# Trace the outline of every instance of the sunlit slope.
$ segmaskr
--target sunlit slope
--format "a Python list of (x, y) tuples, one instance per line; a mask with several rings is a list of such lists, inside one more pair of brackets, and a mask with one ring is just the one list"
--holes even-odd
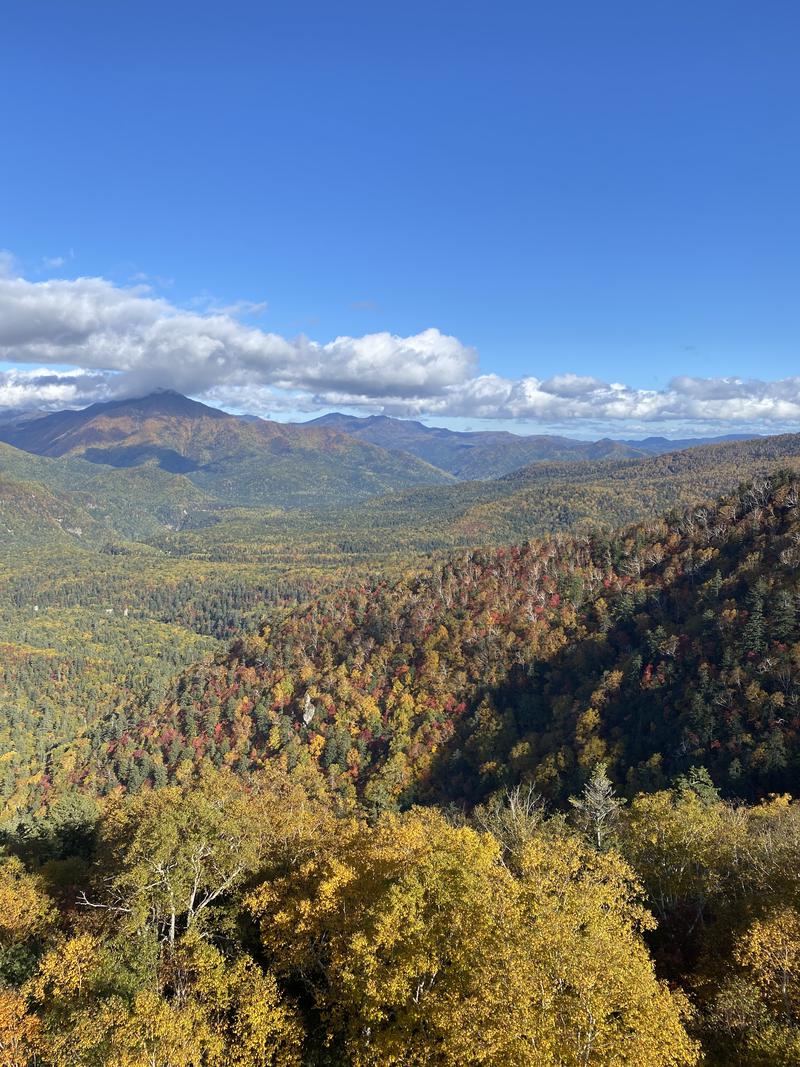
[(447, 484), (452, 476), (411, 455), (394, 453), (323, 427), (289, 425), (234, 416), (167, 391), (138, 399), (96, 404), (81, 411), (64, 411), (0, 429), (0, 440), (39, 455), (80, 457), (92, 463), (127, 469), (146, 465), (184, 477), (219, 503), (245, 505), (309, 506), (358, 500), (389, 490), (424, 484)]

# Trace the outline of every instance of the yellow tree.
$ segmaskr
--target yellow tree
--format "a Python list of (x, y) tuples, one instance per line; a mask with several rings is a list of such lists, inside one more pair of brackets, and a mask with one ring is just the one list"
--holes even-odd
[(192, 1003), (173, 1004), (153, 990), (143, 989), (131, 1001), (118, 997), (112, 997), (83, 1008), (72, 1017), (70, 1028), (63, 1027), (53, 1036), (47, 1049), (47, 1062), (56, 1067), (95, 1067), (96, 1063), (108, 1067), (206, 1067), (208, 1054), (221, 1040), (212, 1032), (201, 1011)]
[(216, 1041), (208, 1050), (208, 1067), (264, 1067), (271, 1065), (294, 1067), (300, 1063), (302, 1029), (297, 1014), (281, 995), (274, 975), (264, 972), (250, 957), (243, 955), (230, 962), (217, 948), (190, 933), (179, 946), (176, 962), (183, 979), (175, 985), (185, 984), (185, 999), (192, 1009), (201, 1013)]
[(0, 989), (0, 1067), (27, 1067), (34, 1064), (39, 1046), (40, 1023), (36, 1016), (30, 1013), (25, 997), (13, 989)]
[(775, 909), (764, 918), (753, 921), (735, 949), (735, 957), (739, 963), (750, 971), (768, 1002), (772, 1003), (784, 1017), (797, 1019), (800, 1015), (800, 913), (793, 907), (784, 906)]
[[(36, 955), (56, 927), (56, 912), (38, 877), (27, 872), (17, 857), (3, 857), (0, 861), (0, 958), (7, 978), (14, 973), (17, 980), (34, 966)], [(26, 996), (11, 988), (0, 989), (0, 1067), (21, 1067), (34, 1062), (40, 1033), (40, 1020), (30, 1011)]]
[(38, 972), (25, 991), (43, 1018), (37, 1047), (51, 1067), (187, 1067), (298, 1067), (302, 1032), (294, 1011), (284, 1003), (273, 976), (263, 973), (249, 956), (230, 961), (193, 931), (166, 952), (150, 979), (136, 988), (119, 972), (119, 947), (102, 943), (93, 935), (81, 934), (69, 939), (43, 958)]
[(666, 918), (680, 908), (695, 921), (701, 917), (709, 902), (719, 891), (720, 878), (726, 865), (725, 852), (736, 851), (736, 841), (726, 807), (722, 802), (707, 802), (691, 789), (679, 793), (668, 791), (637, 795), (622, 822), (621, 833), (623, 851), (647, 888), (648, 896), (660, 920)]
[(523, 847), (523, 876), (518, 879), (502, 861), (500, 846), (491, 835), (453, 826), (435, 812), (416, 810), (404, 816), (385, 816), (374, 829), (357, 823), (342, 831), (335, 848), (319, 854), (283, 878), (265, 884), (250, 895), (250, 907), (261, 922), (262, 938), (281, 972), (305, 981), (327, 1026), (329, 1041), (340, 1046), (354, 1066), (437, 1064), (448, 1067), (467, 1063), (500, 1067), (627, 1063), (649, 1067), (694, 1064), (697, 1053), (682, 1028), (681, 1007), (656, 980), (638, 931), (648, 919), (633, 903), (630, 872), (618, 858), (598, 855), (578, 842), (560, 843), (550, 835)]
[[(515, 912), (515, 880), (499, 862), (499, 848), (493, 840), (468, 829), (453, 829), (437, 814), (417, 812), (407, 817), (386, 816), (374, 830), (355, 822), (341, 831), (336, 849), (325, 851), (283, 879), (263, 885), (250, 896), (250, 907), (261, 920), (262, 937), (280, 969), (303, 979), (311, 986), (331, 1042), (341, 1044), (353, 1065), (530, 1063), (536, 1047), (535, 1024), (526, 1022), (499, 976), (523, 983), (525, 975), (513, 967), (515, 942), (507, 934)], [(478, 1041), (466, 1042), (460, 1030), (466, 1019)], [(524, 1049), (513, 1049), (521, 1030)]]
[(636, 902), (640, 889), (628, 865), (614, 852), (599, 853), (577, 837), (554, 837), (542, 834), (525, 844), (521, 859), (523, 904), (528, 934), (528, 952), (537, 960), (541, 996), (554, 1030), (556, 1063), (578, 1067), (582, 1065), (624, 1063), (630, 1067), (652, 1067), (696, 1063), (699, 1051), (683, 1029), (689, 1005), (659, 982), (640, 932), (655, 926), (652, 916)]
[(145, 792), (110, 805), (101, 823), (98, 869), (102, 873), (94, 891), (83, 898), (84, 905), (104, 911), (132, 931), (154, 930), (160, 939), (171, 944), (205, 917), (213, 906), (231, 897), (247, 876), (263, 864), (303, 852), (303, 843), (325, 819), (320, 806), (278, 769), (269, 769), (259, 778), (245, 785), (230, 772), (205, 771), (196, 782)]
[(10, 856), (0, 859), (0, 950), (6, 950), (36, 938), (41, 938), (54, 928), (56, 917), (56, 912), (38, 877), (27, 872), (18, 858)]
[[(24, 986), (23, 993), (42, 1021), (38, 1048), (45, 1062), (56, 1067), (75, 1067), (96, 1061), (95, 1052), (103, 1050), (112, 1029), (110, 1003), (106, 1004), (97, 996), (106, 975), (112, 971), (112, 963), (100, 939), (92, 933), (86, 932), (63, 938), (41, 958), (37, 972)], [(113, 1016), (116, 1023), (124, 1014), (121, 1003)]]

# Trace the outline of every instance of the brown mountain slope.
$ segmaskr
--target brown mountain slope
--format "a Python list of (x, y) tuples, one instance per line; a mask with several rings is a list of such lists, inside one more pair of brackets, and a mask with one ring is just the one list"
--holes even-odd
[(156, 466), (173, 473), (181, 473), (223, 503), (299, 505), (361, 499), (387, 490), (448, 483), (453, 477), (410, 455), (393, 453), (325, 427), (281, 424), (260, 419), (250, 420), (225, 413), (171, 392), (160, 392), (146, 397), (93, 405), (81, 411), (64, 411), (0, 429), (0, 440), (32, 453), (49, 456), (79, 456), (89, 461), (119, 467)]

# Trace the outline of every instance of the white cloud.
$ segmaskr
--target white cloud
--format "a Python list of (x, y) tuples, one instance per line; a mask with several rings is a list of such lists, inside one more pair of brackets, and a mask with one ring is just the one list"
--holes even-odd
[(398, 414), (423, 414), (542, 421), (552, 425), (583, 419), (608, 425), (620, 422), (651, 423), (695, 423), (705, 428), (720, 424), (751, 428), (756, 425), (795, 426), (800, 422), (800, 376), (773, 382), (734, 378), (675, 378), (662, 390), (637, 389), (620, 383), (605, 383), (596, 379), (565, 375), (543, 381), (531, 376), (515, 381), (488, 375), (449, 389), (430, 404), (395, 407)]
[(36, 407), (52, 408), (79, 407), (103, 399), (108, 399), (112, 394), (110, 377), (102, 372), (91, 374), (81, 370), (67, 371), (43, 367), (30, 370), (13, 369), (0, 373), (0, 408), (28, 409)]
[(357, 391), (377, 401), (384, 396), (419, 397), (439, 394), (446, 386), (465, 380), (477, 365), (475, 353), (456, 339), (431, 328), (409, 338), (382, 333), (356, 338), (342, 336), (324, 345), (303, 336), (290, 340), (239, 321), (228, 309), (203, 314), (180, 309), (141, 286), (120, 288), (99, 277), (33, 282), (9, 276), (0, 279), (0, 359), (16, 363), (53, 363), (116, 373), (114, 390), (120, 394), (167, 386), (199, 396), (218, 387), (274, 386), (280, 389)]
[(237, 318), (262, 312), (264, 306), (245, 303), (202, 311), (181, 309), (143, 284), (123, 288), (101, 278), (54, 279), (32, 282), (18, 275), (11, 253), (0, 252), (0, 359), (17, 367), (0, 375), (0, 406), (79, 406), (97, 399), (142, 394), (158, 387), (174, 389), (228, 407), (259, 413), (311, 413), (335, 407), (408, 416), (516, 421), (542, 428), (612, 429), (652, 426), (705, 430), (795, 427), (800, 421), (800, 377), (771, 382), (753, 379), (676, 377), (662, 390), (649, 390), (566, 372), (545, 378), (510, 379), (479, 371), (477, 353), (459, 340), (432, 327), (407, 338), (384, 332), (357, 337), (341, 336), (323, 344), (304, 336), (288, 339)]

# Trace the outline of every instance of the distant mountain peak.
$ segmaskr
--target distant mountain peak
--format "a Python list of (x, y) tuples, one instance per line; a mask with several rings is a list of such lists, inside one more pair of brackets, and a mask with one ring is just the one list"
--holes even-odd
[(215, 418), (232, 418), (228, 413), (194, 400), (175, 390), (166, 388), (160, 388), (143, 395), (120, 398), (115, 400), (97, 403), (86, 409), (92, 415), (137, 412), (147, 415), (163, 415)]

